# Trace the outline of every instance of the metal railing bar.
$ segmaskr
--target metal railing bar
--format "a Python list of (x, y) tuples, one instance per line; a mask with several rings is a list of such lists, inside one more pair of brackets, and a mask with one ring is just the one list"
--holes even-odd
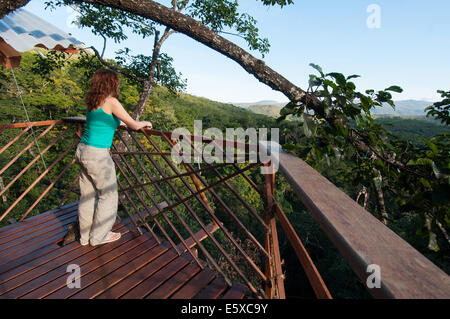
[[(244, 179), (261, 195), (259, 196), (263, 196), (263, 194), (261, 190), (258, 187), (247, 175), (243, 174), (241, 174)], [(212, 143), (214, 143), (226, 157), (228, 161), (230, 160), (230, 156), (225, 153), (227, 152), (224, 152), (223, 148), (221, 148), (213, 139)], [(240, 169), (238, 165), (233, 161), (232, 160), (232, 165), (237, 169), (239, 170)]]
[(266, 259), (265, 268), (265, 272), (271, 280), (271, 286), (266, 285), (265, 289), (267, 294), (272, 298), (277, 297), (281, 299), (285, 299), (284, 277), (281, 266), (281, 261), (275, 215), (273, 208), (273, 200), (272, 202), (275, 186), (275, 176), (273, 168), (269, 163), (264, 163), (265, 177), (264, 191), (265, 207), (265, 218), (266, 222), (269, 226), (269, 230), (266, 232), (265, 245), (271, 254), (271, 257)]
[(111, 152), (111, 154), (122, 155), (144, 155), (148, 154), (151, 155), (171, 155), (171, 153), (167, 152), (146, 152), (128, 151), (113, 151), (115, 152)]
[[(178, 212), (174, 209), (170, 209), (177, 217), (182, 223), (190, 234), (192, 238), (205, 255), (206, 257), (211, 263), (216, 270), (223, 275), (227, 282), (231, 285), (231, 281), (227, 277), (216, 263), (212, 257), (197, 238), (188, 225), (184, 221), (180, 216)], [(168, 206), (170, 202), (165, 194), (156, 183), (155, 185), (161, 196), (165, 199)], [(148, 172), (139, 160), (138, 158), (137, 161), (143, 169), (149, 179), (152, 180), (152, 178)], [(211, 237), (211, 235), (200, 221), (200, 225), (207, 234)], [(159, 167), (148, 154), (147, 156), (155, 167)], [(189, 205), (186, 206), (192, 215), (193, 212)], [(127, 148), (131, 148), (124, 139), (123, 141)], [(130, 131), (130, 136), (137, 141), (134, 135)], [(164, 210), (160, 210), (159, 214), (164, 214)], [(143, 147), (139, 142), (138, 145), (142, 150)], [(198, 223), (199, 221), (198, 216), (195, 216)], [(202, 265), (199, 266), (203, 269), (205, 267)], [(170, 185), (172, 187), (173, 191), (174, 189), (172, 185)]]
[[(234, 221), (241, 229), (254, 244), (268, 257), (270, 257), (268, 253), (256, 239), (248, 230), (237, 217), (233, 212), (223, 201), (216, 193), (213, 189), (210, 189), (210, 192), (213, 196), (225, 210), (231, 217)], [(201, 175), (194, 173), (197, 178), (207, 187), (208, 183), (205, 181)], [(167, 143), (173, 147), (172, 142), (166, 138)], [(184, 163), (191, 169), (193, 169), (192, 165), (189, 163)], [(248, 259), (244, 256), (248, 261), (252, 263), (251, 259), (248, 256)], [(196, 148), (193, 146), (191, 142), (191, 147)], [(242, 252), (246, 255), (243, 249)], [(259, 269), (255, 264), (255, 267)]]
[(17, 135), (12, 139), (4, 146), (0, 150), (0, 154), (1, 154), (8, 148), (24, 134), (29, 130), (31, 129), (31, 125), (23, 130)]
[(79, 180), (80, 176), (80, 171), (77, 176), (74, 179), (69, 186), (69, 187), (65, 193), (62, 199), (59, 203), (57, 207), (60, 208), (63, 204), (69, 195), (76, 183)]
[(289, 221), (286, 215), (275, 198), (272, 198), (274, 205), (276, 215), (292, 246), (303, 268), (314, 291), (318, 299), (333, 299), (329, 291), (320, 274), (314, 264), (311, 258), (305, 248), (301, 240), (295, 231), (292, 225)]
[[(176, 248), (176, 246), (171, 239), (157, 219), (153, 219), (153, 220), (158, 227), (177, 253), (179, 253), (179, 252)], [(122, 166), (120, 165), (118, 160), (114, 157), (112, 157), (113, 160), (120, 171), (129, 185), (132, 186), (132, 182), (130, 181), (128, 177), (125, 173)], [(147, 222), (143, 219), (139, 209), (135, 206), (131, 198), (129, 199), (136, 211), (141, 221), (149, 231), (153, 232)], [(150, 209), (137, 191), (136, 189), (132, 189), (137, 196), (139, 200), (144, 206), (146, 210)], [(127, 168), (129, 164), (125, 161)], [(122, 189), (122, 187), (119, 181), (118, 182)], [(155, 205), (158, 205), (157, 204), (155, 200)], [(113, 144), (113, 145), (115, 149), (115, 145)]]
[[(185, 201), (173, 185), (169, 182), (166, 182), (171, 188), (180, 200), (180, 202), (174, 205), (172, 204), (173, 207), (177, 206), (183, 202), (184, 205), (199, 224), (203, 230), (207, 233), (208, 236), (225, 257), (232, 266), (236, 271), (244, 280), (249, 285), (250, 289), (256, 293), (256, 290), (236, 265), (223, 248), (206, 228), (197, 215), (190, 206), (185, 203)], [(202, 244), (198, 243), (200, 248), (205, 255), (210, 261), (216, 270), (220, 272), (224, 277), (227, 283), (231, 284), (231, 282), (214, 260), (204, 248)], [(159, 167), (149, 155), (147, 155), (148, 158), (152, 163), (158, 170), (162, 176), (166, 176)], [(140, 149), (144, 149), (142, 145), (138, 139), (130, 131), (130, 136), (133, 138), (140, 148)], [(210, 216), (214, 216), (216, 222), (219, 226), (223, 227), (222, 223), (215, 217), (213, 213), (207, 210)], [(165, 209), (171, 209), (168, 199), (167, 201), (169, 206)]]
[(69, 148), (61, 154), (58, 157), (46, 170), (42, 172), (40, 176), (36, 178), (37, 179), (30, 184), (30, 185), (16, 200), (2, 215), (0, 218), (0, 221), (13, 209), (28, 192), (45, 176), (46, 176), (49, 171), (71, 150), (78, 141), (76, 139)]
[(55, 123), (51, 125), (36, 138), (36, 140), (31, 142), (9, 162), (0, 170), (0, 175), (4, 173), (4, 171), (8, 168), (24, 153), (35, 144), (36, 141), (37, 144), (37, 140), (38, 140), (48, 133), (56, 124), (57, 123)]
[(52, 126), (66, 122), (63, 120), (48, 120), (46, 121), (24, 122), (20, 123), (8, 124), (0, 124), (0, 133), (3, 129), (18, 128), (22, 128), (30, 126), (36, 127), (39, 126), (47, 126), (52, 125)]
[[(197, 257), (191, 251), (180, 234), (178, 232), (164, 213), (165, 212), (158, 207), (157, 207), (159, 211), (161, 215), (172, 228), (180, 239), (182, 243), (197, 262)], [(194, 234), (192, 231), (182, 218), (176, 210), (171, 210), (177, 217), (192, 237)], [(151, 181), (152, 179), (148, 172), (142, 163), (136, 155), (132, 155), (138, 163), (142, 169)], [(169, 204), (170, 201), (168, 199), (160, 188), (156, 183), (155, 186), (166, 201)], [(152, 202), (156, 202), (151, 194), (148, 193), (146, 187), (143, 188), (147, 195), (152, 201)], [(120, 137), (122, 141), (128, 149), (131, 149), (127, 142), (121, 137)], [(137, 175), (132, 171), (136, 178), (139, 183), (142, 183)], [(198, 261), (199, 266), (203, 269), (203, 265)]]
[[(265, 276), (261, 271), (253, 262), (248, 256), (245, 252), (229, 233), (222, 223), (218, 222), (217, 218), (202, 200), (197, 195), (204, 191), (210, 188), (206, 188), (199, 192), (195, 192), (185, 180), (181, 177), (180, 179), (182, 180), (185, 186), (189, 189), (192, 195), (187, 197), (195, 197), (199, 202), (211, 216), (213, 216), (219, 226), (227, 237), (240, 252), (251, 266), (252, 266), (265, 282), (266, 278)], [(146, 130), (142, 130), (142, 131), (149, 141), (157, 151), (160, 151), (159, 148), (145, 131)], [(179, 172), (175, 166), (164, 156), (162, 156), (163, 158), (176, 174), (179, 174)], [(256, 290), (246, 277), (242, 274), (243, 278), (246, 282), (250, 289), (256, 294)], [(235, 270), (240, 272), (239, 268), (236, 266)], [(175, 190), (177, 195), (179, 193)], [(136, 140), (138, 143), (140, 142)], [(182, 200), (184, 202), (186, 201)]]
[[(139, 188), (143, 187), (148, 185), (159, 184), (168, 180), (170, 180), (175, 179), (179, 177), (178, 175), (172, 175), (174, 176), (169, 176), (165, 178), (157, 179), (155, 179), (149, 182), (141, 183), (143, 184), (134, 185), (134, 187)], [(230, 165), (227, 163), (221, 163), (223, 164), (219, 164), (213, 167), (212, 166), (204, 169), (203, 168), (201, 169), (196, 170), (195, 172), (202, 172), (213, 169), (214, 167), (217, 168), (218, 168)], [(186, 172), (186, 173), (179, 174), (183, 176), (188, 176), (192, 173), (189, 172)], [(130, 190), (131, 188), (132, 187), (128, 187), (123, 190)]]
[(0, 196), (12, 186), (17, 179), (18, 179), (44, 154), (55, 144), (68, 132), (69, 128), (64, 131), (51, 142), (47, 147), (43, 149), (39, 155), (38, 155), (23, 168), (22, 171), (17, 174), (4, 189), (0, 191)]
[[(180, 253), (173, 242), (157, 219), (151, 216), (153, 220), (164, 234), (168, 240), (177, 252), (179, 255)], [(123, 155), (119, 155), (122, 160), (135, 178), (140, 184), (141, 182), (139, 176), (135, 173), (133, 169)], [(163, 218), (168, 224), (182, 242), (184, 242), (184, 240), (177, 230), (168, 218), (164, 214), (160, 214)], [(144, 186), (143, 190), (152, 201), (157, 209), (160, 210), (160, 208), (157, 202)], [(141, 202), (143, 203), (147, 210), (149, 210), (148, 206), (137, 191), (135, 187), (133, 187), (133, 190), (136, 194)], [(133, 186), (129, 179), (125, 176), (127, 181), (130, 186)], [(139, 160), (136, 155), (133, 155), (138, 162)], [(123, 175), (125, 173), (121, 170)], [(115, 144), (114, 146), (115, 150), (116, 148)], [(123, 138), (119, 135), (121, 139)], [(193, 255), (192, 252), (189, 253)], [(199, 264), (201, 263), (197, 260)], [(196, 258), (195, 256), (192, 257)]]
[(31, 211), (42, 199), (49, 191), (54, 185), (62, 176), (75, 162), (75, 159), (73, 159), (60, 173), (56, 178), (46, 189), (38, 198), (29, 208), (25, 213), (21, 219), (21, 221), (26, 218), (26, 217)]
[[(265, 229), (268, 229), (268, 227), (262, 219), (257, 213), (254, 209), (251, 208), (248, 204), (237, 192), (226, 180), (224, 183), (236, 197), (247, 209), (254, 216), (255, 216)], [(206, 164), (208, 165), (207, 169), (212, 169), (219, 178), (219, 179), (223, 179), (223, 175), (215, 168), (210, 166), (210, 164)], [(191, 147), (196, 151), (195, 146), (191, 143), (190, 142)], [(204, 159), (204, 154), (202, 158)], [(229, 164), (231, 163), (226, 163)]]

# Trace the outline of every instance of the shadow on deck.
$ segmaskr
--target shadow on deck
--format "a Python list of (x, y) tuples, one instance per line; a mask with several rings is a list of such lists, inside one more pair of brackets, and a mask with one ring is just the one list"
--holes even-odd
[[(158, 299), (174, 298), (189, 299), (243, 298), (248, 290), (246, 286), (236, 283), (231, 288), (217, 272), (208, 267), (200, 268), (186, 251), (180, 255), (166, 242), (158, 243), (148, 231), (139, 236), (134, 232), (129, 219), (116, 222), (112, 230), (122, 232), (122, 238), (116, 242), (94, 247), (89, 245), (81, 246), (77, 241), (61, 247), (62, 240), (68, 227), (77, 217), (77, 203), (71, 203), (56, 210), (50, 211), (0, 229), (0, 298), (14, 298), (29, 299), (46, 298), (51, 299), (82, 298), (106, 298), (110, 299), (125, 298), (139, 299), (143, 298)], [(81, 273), (80, 287), (69, 288), (67, 281), (71, 282), (74, 273), (70, 265), (79, 265)], [(195, 241), (188, 240), (191, 247), (195, 247)], [(203, 235), (199, 231), (196, 235), (199, 240)]]

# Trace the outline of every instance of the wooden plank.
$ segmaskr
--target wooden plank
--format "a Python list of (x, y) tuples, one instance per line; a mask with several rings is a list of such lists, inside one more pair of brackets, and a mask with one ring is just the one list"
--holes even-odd
[(137, 271), (133, 273), (124, 280), (121, 281), (114, 286), (104, 292), (96, 297), (98, 299), (106, 299), (119, 298), (128, 292), (148, 278), (158, 271), (164, 267), (178, 256), (173, 249), (168, 250), (168, 246), (160, 245), (167, 249), (165, 253), (142, 268)]
[(33, 242), (36, 242), (36, 239), (42, 240), (62, 231), (65, 227), (77, 220), (77, 211), (69, 215), (65, 215), (63, 218), (54, 220), (50, 224), (46, 224), (47, 227), (40, 227), (32, 231), (27, 231), (24, 233), (15, 234), (14, 236), (9, 236), (4, 242), (0, 243), (0, 255), (4, 256), (8, 255), (8, 251), (15, 247), (20, 245), (21, 249), (26, 246)]
[[(157, 245), (155, 241), (153, 245), (147, 244), (149, 249), (140, 255), (136, 251), (131, 257), (132, 259), (99, 280), (69, 298), (82, 299), (91, 299), (102, 293), (102, 292), (116, 284), (122, 280), (126, 280), (126, 277), (133, 273), (163, 254), (168, 249), (162, 245)], [(98, 270), (106, 274), (109, 269), (105, 269), (111, 266), (110, 263), (104, 267), (103, 267)], [(87, 278), (83, 279), (84, 285), (88, 285)], [(92, 273), (87, 276), (88, 278)]]
[(192, 257), (186, 253), (184, 253), (171, 262), (163, 268), (158, 271), (150, 277), (145, 280), (133, 289), (120, 298), (127, 299), (139, 299), (143, 298), (157, 288), (181, 269), (189, 263), (192, 259)]
[[(145, 210), (139, 214), (142, 218), (147, 218), (145, 217), (151, 216), (153, 217), (159, 214), (159, 211), (157, 207), (156, 206), (152, 206), (148, 211)], [(160, 203), (159, 202), (158, 206), (161, 210), (168, 206), (167, 202), (164, 201)], [(135, 215), (132, 215), (133, 220), (136, 222), (140, 221), (140, 218), (138, 216), (138, 214), (133, 214)]]
[(3, 238), (5, 233), (8, 234), (9, 231), (20, 231), (26, 228), (36, 224), (42, 221), (47, 221), (53, 218), (58, 214), (62, 214), (72, 210), (77, 209), (77, 202), (73, 202), (75, 203), (70, 203), (60, 208), (50, 210), (27, 218), (23, 221), (17, 223), (13, 225), (7, 225), (0, 228), (0, 238)]
[(210, 283), (216, 277), (217, 273), (208, 268), (205, 268), (194, 277), (190, 281), (174, 294), (171, 297), (171, 299), (191, 299), (200, 291)]
[(223, 295), (222, 299), (243, 299), (248, 290), (248, 287), (242, 284), (238, 283), (234, 283), (230, 289)]
[[(97, 296), (95, 297), (100, 299), (113, 298), (118, 298), (139, 284), (172, 260), (176, 256), (173, 251), (170, 251), (161, 257), (148, 265), (132, 274), (124, 280)], [(197, 240), (201, 241), (207, 237), (207, 235), (203, 229), (194, 234)], [(195, 246), (196, 244), (195, 240), (190, 236), (189, 238), (185, 240), (186, 244), (191, 248)], [(205, 228), (212, 233), (219, 229), (212, 223), (205, 226)], [(183, 244), (179, 244), (177, 248), (181, 251), (187, 251)]]
[(15, 233), (23, 231), (29, 228), (35, 227), (40, 224), (61, 216), (65, 214), (70, 213), (77, 210), (78, 206), (76, 201), (76, 203), (72, 203), (65, 206), (60, 209), (57, 209), (45, 212), (35, 216), (33, 216), (15, 224), (4, 226), (0, 228), (0, 238), (3, 238)]
[[(133, 237), (129, 232), (124, 238), (112, 243), (106, 245), (102, 245), (90, 252), (70, 262), (70, 263), (79, 265), (81, 269), (81, 275), (83, 276), (96, 269), (104, 264), (117, 258), (141, 244), (150, 239), (146, 236)], [(67, 272), (66, 274), (67, 265), (61, 265), (60, 267), (18, 288), (17, 291), (13, 290), (14, 294), (13, 297), (16, 298), (34, 299), (43, 298), (66, 286)]]
[[(59, 224), (63, 221), (69, 219), (75, 220), (78, 213), (75, 209), (74, 211), (67, 212), (63, 215), (59, 216), (55, 216), (51, 219), (48, 220), (24, 229), (7, 235), (0, 239), (0, 247), (7, 243), (37, 232), (49, 227), (53, 226), (57, 226)], [(21, 222), (16, 223), (19, 225)]]
[(13, 260), (22, 256), (24, 256), (35, 250), (41, 249), (44, 246), (51, 244), (55, 244), (61, 242), (63, 238), (67, 232), (68, 228), (72, 221), (69, 220), (64, 224), (57, 228), (43, 235), (42, 238), (38, 237), (34, 237), (24, 242), (20, 245), (20, 249), (8, 249), (0, 253), (0, 264), (3, 265), (5, 261)]
[[(65, 260), (69, 260), (72, 255), (71, 254), (83, 254), (79, 249), (87, 249), (80, 246), (78, 242), (60, 248), (59, 245), (41, 246), (49, 243), (44, 241), (37, 250), (14, 260), (12, 256), (0, 269), (2, 271), (7, 270), (0, 277), (0, 292), (4, 293), (10, 290), (51, 270), (50, 265), (54, 265)], [(129, 220), (125, 219), (123, 223), (119, 222), (114, 225), (113, 230), (122, 230), (122, 235), (131, 230)], [(72, 203), (66, 205), (59, 210), (53, 210), (46, 213), (58, 214), (61, 211), (70, 207), (77, 209), (77, 203)], [(58, 260), (52, 263), (51, 261), (57, 258), (60, 258)], [(38, 220), (32, 216), (29, 220), (33, 219)], [(17, 224), (22, 224), (28, 222), (26, 221)], [(70, 254), (68, 256), (62, 256), (68, 253)], [(19, 278), (17, 277), (26, 274), (26, 275)], [(50, 263), (47, 265), (41, 266), (46, 263)], [(17, 246), (21, 248), (24, 246)], [(34, 217), (40, 217), (39, 215)]]
[(187, 282), (202, 269), (195, 263), (191, 263), (185, 267), (167, 281), (161, 286), (146, 297), (146, 299), (166, 299)]
[[(200, 242), (206, 238), (208, 237), (208, 235), (205, 231), (205, 230), (201, 229), (194, 234), (196, 240)], [(217, 230), (220, 228), (213, 223), (211, 223), (207, 225), (206, 224), (205, 229), (212, 234)], [(185, 240), (185, 242), (189, 248), (191, 248), (198, 244), (197, 243), (192, 236)], [(185, 251), (187, 250), (185, 246), (181, 243), (177, 245), (178, 250), (181, 251)]]
[(9, 291), (4, 297), (9, 298), (16, 298), (45, 284), (50, 282), (54, 279), (66, 273), (67, 265), (71, 263), (80, 265), (80, 262), (85, 261), (85, 263), (112, 250), (119, 245), (126, 243), (134, 238), (131, 234), (126, 234), (120, 241), (120, 243), (116, 242), (104, 248), (102, 247), (96, 247), (93, 249), (89, 246), (79, 246), (78, 252), (82, 251), (78, 256), (70, 260), (63, 264), (58, 262), (56, 265), (50, 262), (41, 266), (31, 273), (32, 274), (25, 273), (23, 277), (24, 281), (20, 283), (21, 278), (19, 277), (14, 278), (14, 281), (20, 284), (7, 290)]
[[(74, 242), (34, 260), (31, 264), (25, 264), (15, 268), (1, 275), (0, 282), (0, 295), (28, 282), (58, 267), (63, 264), (66, 264), (70, 261), (94, 249), (94, 247), (89, 245), (85, 246), (81, 246), (78, 242)], [(121, 223), (117, 223), (113, 229), (113, 231), (121, 231), (123, 237), (129, 230)]]
[(410, 245), (324, 177), (299, 158), (283, 151), (279, 155), (280, 170), (304, 204), (364, 284), (370, 274), (367, 271), (368, 265), (377, 264), (381, 270), (381, 288), (368, 290), (374, 297), (385, 298), (435, 298), (450, 299), (450, 277)]
[(35, 259), (53, 250), (60, 248), (60, 247), (57, 243), (62, 240), (65, 232), (63, 231), (43, 241), (37, 247), (36, 245), (27, 247), (24, 249), (18, 250), (12, 254), (8, 255), (7, 258), (3, 258), (3, 256), (0, 256), (0, 274), (20, 265), (30, 262)]
[(211, 283), (194, 298), (198, 299), (217, 299), (228, 287), (223, 277), (218, 277)]

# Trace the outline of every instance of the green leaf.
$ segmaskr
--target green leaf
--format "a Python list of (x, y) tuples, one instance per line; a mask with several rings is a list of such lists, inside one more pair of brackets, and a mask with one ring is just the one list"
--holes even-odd
[(403, 89), (401, 87), (397, 86), (390, 86), (390, 87), (385, 89), (385, 91), (392, 91), (398, 93), (402, 93), (403, 91)]
[(359, 75), (351, 75), (347, 77), (347, 80), (349, 80), (353, 78), (358, 78), (361, 76)]
[(406, 164), (409, 165), (428, 165), (432, 166), (433, 162), (434, 163), (431, 159), (427, 158), (420, 158), (416, 160), (411, 160)]
[(309, 65), (320, 73), (323, 78), (324, 75), (322, 68), (319, 65), (312, 63), (309, 64)]
[(421, 137), (420, 136), (420, 140), (421, 140), (429, 146), (435, 156), (438, 152), (438, 149), (436, 145), (429, 140), (425, 138)]
[(312, 116), (304, 113), (302, 117), (303, 117), (304, 124), (303, 125), (304, 130), (304, 134), (308, 137), (315, 135), (317, 129), (317, 125), (315, 124)]
[(430, 183), (426, 179), (422, 178), (420, 178), (420, 183), (421, 181), (422, 185), (429, 189), (432, 189), (432, 187)]
[(334, 72), (330, 73), (328, 73), (327, 76), (329, 76), (333, 77), (340, 86), (345, 86), (346, 82), (346, 79), (344, 75), (340, 73)]

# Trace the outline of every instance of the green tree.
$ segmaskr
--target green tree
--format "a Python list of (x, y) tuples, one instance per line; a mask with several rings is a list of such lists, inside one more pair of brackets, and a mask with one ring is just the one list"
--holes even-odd
[[(376, 123), (371, 113), (373, 109), (387, 103), (395, 108), (391, 92), (403, 92), (399, 86), (392, 86), (380, 91), (368, 90), (364, 93), (358, 92), (355, 85), (351, 80), (358, 75), (345, 76), (339, 73), (331, 73), (325, 74), (319, 66), (312, 64), (319, 74), (310, 76), (309, 91), (320, 100), (323, 112), (316, 112), (303, 103), (290, 103), (282, 109), (280, 120), (291, 114), (298, 117), (307, 137), (311, 137), (307, 146), (287, 145), (290, 150), (306, 158), (308, 162), (317, 167), (324, 162), (331, 166), (331, 162), (345, 161), (341, 168), (348, 185), (358, 185), (359, 189), (358, 193), (366, 193), (371, 200), (372, 210), (384, 223), (393, 222), (407, 214), (420, 217), (429, 239), (429, 248), (436, 251), (440, 249), (439, 242), (446, 252), (450, 243), (448, 233), (450, 213), (448, 168), (450, 163), (448, 134), (444, 133), (430, 139), (421, 138), (423, 145), (415, 145), (396, 136), (389, 132), (381, 125)], [(429, 115), (441, 119), (444, 124), (448, 120), (448, 100), (447, 93), (440, 91), (444, 100), (428, 108)], [(439, 236), (431, 229), (437, 228)]]

